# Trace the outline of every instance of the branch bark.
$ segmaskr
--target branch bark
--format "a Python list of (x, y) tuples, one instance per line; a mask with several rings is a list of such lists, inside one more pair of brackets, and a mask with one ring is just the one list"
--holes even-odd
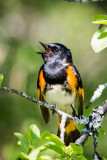
[[(91, 114), (91, 115), (88, 116), (91, 117), (92, 118), (91, 121), (90, 122), (89, 124), (88, 122), (85, 129), (86, 131), (82, 133), (81, 132), (81, 136), (75, 140), (75, 144), (79, 145), (80, 146), (84, 145), (84, 144), (88, 137), (94, 133), (94, 129), (93, 131), (94, 128), (96, 131), (100, 126), (102, 121), (99, 121), (99, 124), (96, 129), (95, 127), (93, 128), (93, 126), (91, 124), (92, 128), (89, 127), (91, 122), (92, 123), (95, 123), (93, 125), (98, 125), (96, 124), (99, 119), (99, 114), (102, 118), (103, 121), (103, 117), (107, 112), (107, 100), (105, 100), (105, 102), (101, 105), (103, 106), (100, 106), (94, 109), (93, 113)], [(94, 115), (93, 119), (92, 117), (92, 115), (93, 114), (95, 114)], [(89, 128), (89, 130), (87, 129)]]
[(18, 90), (12, 89), (14, 88), (9, 88), (4, 86), (0, 86), (0, 90), (1, 90), (12, 93), (17, 94), (25, 98), (25, 99), (29, 99), (28, 100), (39, 105), (41, 105), (47, 108), (48, 109), (52, 110), (52, 111), (57, 113), (62, 116), (65, 115), (66, 115), (66, 117), (71, 119), (76, 120), (76, 116), (75, 118), (71, 115), (66, 114), (65, 112), (61, 111), (59, 109), (58, 110), (56, 105), (49, 105), (48, 103), (44, 102), (41, 101), (35, 98), (28, 95), (24, 92), (22, 92)]

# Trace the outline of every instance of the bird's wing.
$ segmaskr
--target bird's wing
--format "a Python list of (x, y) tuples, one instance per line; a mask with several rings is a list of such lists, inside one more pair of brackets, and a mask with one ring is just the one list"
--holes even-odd
[(69, 87), (70, 88), (75, 91), (77, 96), (78, 102), (78, 115), (82, 115), (83, 113), (83, 108), (84, 94), (84, 90), (82, 85), (82, 81), (80, 75), (78, 71), (74, 65), (70, 66), (68, 66), (67, 71), (67, 80)]
[[(42, 66), (39, 72), (37, 85), (37, 89), (38, 99), (42, 101), (43, 102), (45, 102), (45, 100), (42, 93), (44, 88), (45, 88), (46, 82), (43, 75), (43, 66)], [(43, 106), (39, 106), (41, 107), (41, 111), (44, 119), (46, 123), (48, 123), (50, 118), (49, 111), (48, 109)]]

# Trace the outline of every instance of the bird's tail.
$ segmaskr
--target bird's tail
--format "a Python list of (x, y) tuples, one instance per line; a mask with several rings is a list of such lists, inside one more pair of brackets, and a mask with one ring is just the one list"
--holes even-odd
[[(70, 145), (68, 144), (75, 141), (80, 135), (80, 133), (77, 126), (77, 123), (74, 122), (74, 120), (71, 120), (67, 119), (65, 126), (65, 130), (64, 141), (66, 146)], [(61, 133), (60, 128), (61, 118), (58, 114), (58, 131), (57, 134), (59, 138), (60, 136), (60, 131)]]

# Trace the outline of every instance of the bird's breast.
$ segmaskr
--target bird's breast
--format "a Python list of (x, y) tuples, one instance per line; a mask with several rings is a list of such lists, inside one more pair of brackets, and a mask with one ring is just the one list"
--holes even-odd
[(59, 109), (69, 114), (72, 113), (72, 109), (71, 105), (73, 105), (76, 97), (76, 95), (75, 91), (71, 90), (68, 90), (61, 85), (59, 84), (55, 84), (57, 85), (51, 85), (47, 86), (46, 91), (44, 93), (44, 97), (47, 103), (51, 105), (55, 104), (58, 108)]

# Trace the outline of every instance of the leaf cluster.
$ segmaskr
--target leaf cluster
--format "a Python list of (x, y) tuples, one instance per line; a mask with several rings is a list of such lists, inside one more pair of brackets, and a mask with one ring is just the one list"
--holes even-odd
[(102, 50), (107, 47), (107, 15), (103, 15), (99, 14), (100, 15), (96, 15), (94, 18), (94, 19), (93, 23), (96, 24), (100, 24), (100, 26), (98, 30), (99, 31), (96, 31), (92, 38), (91, 45), (93, 49), (96, 53), (101, 51)]
[[(17, 138), (19, 139), (18, 144), (21, 148), (21, 150), (19, 154), (17, 155), (16, 159), (19, 160), (49, 160), (47, 159), (52, 160), (55, 158), (49, 156), (48, 153), (49, 153), (48, 150), (51, 150), (55, 152), (55, 156), (58, 157), (54, 159), (59, 160), (65, 160), (63, 159), (70, 160), (86, 160), (84, 156), (83, 155), (83, 151), (82, 147), (76, 145), (72, 143), (68, 146), (66, 146), (61, 142), (60, 138), (53, 134), (51, 134), (48, 132), (43, 132), (40, 136), (40, 131), (38, 127), (36, 125), (32, 124), (29, 129), (26, 133), (26, 138), (23, 134), (19, 133), (14, 133)], [(42, 152), (46, 153), (43, 155), (41, 155)], [(48, 152), (43, 152), (46, 151)]]
[(0, 86), (2, 84), (3, 78), (3, 74), (0, 74)]

